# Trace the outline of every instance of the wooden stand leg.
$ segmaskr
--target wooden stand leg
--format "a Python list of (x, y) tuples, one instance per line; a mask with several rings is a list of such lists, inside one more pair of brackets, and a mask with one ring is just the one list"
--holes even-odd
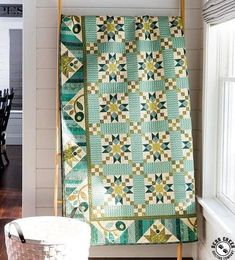
[(60, 153), (60, 103), (60, 97), (59, 99), (60, 93), (60, 75), (59, 62), (60, 50), (59, 46), (60, 36), (61, 16), (62, 8), (62, 0), (58, 0), (58, 19), (57, 38), (57, 75), (56, 94), (56, 145), (55, 164), (54, 183), (54, 215), (57, 216), (58, 214), (58, 195), (59, 175), (59, 162), (61, 154)]
[(182, 243), (179, 243), (177, 246), (177, 260), (182, 260)]

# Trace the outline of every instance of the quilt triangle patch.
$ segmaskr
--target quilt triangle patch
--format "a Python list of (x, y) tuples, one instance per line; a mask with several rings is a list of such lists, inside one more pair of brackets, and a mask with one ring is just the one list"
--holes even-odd
[(66, 46), (63, 44), (61, 44), (61, 59), (60, 63), (61, 73), (61, 83), (64, 84), (82, 67), (82, 63), (76, 58), (75, 57), (70, 50), (68, 50)]

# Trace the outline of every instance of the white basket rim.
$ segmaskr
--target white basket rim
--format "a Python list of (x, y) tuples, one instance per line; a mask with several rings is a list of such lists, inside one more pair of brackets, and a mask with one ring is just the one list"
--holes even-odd
[[(63, 217), (43, 216), (41, 217), (31, 217), (27, 218), (17, 219), (5, 225), (4, 229), (6, 238), (22, 243), (18, 231), (14, 227), (10, 227), (12, 222), (16, 222), (20, 226), (26, 243), (31, 244), (46, 246), (59, 246), (63, 245), (68, 241), (74, 237), (83, 244), (83, 242), (85, 243), (89, 240), (90, 242), (90, 226), (85, 222), (75, 219), (67, 218)], [(60, 237), (60, 229), (62, 227), (62, 232), (66, 229), (63, 227), (68, 227), (66, 231), (64, 236)], [(59, 232), (54, 235), (52, 231), (54, 227), (57, 232)]]

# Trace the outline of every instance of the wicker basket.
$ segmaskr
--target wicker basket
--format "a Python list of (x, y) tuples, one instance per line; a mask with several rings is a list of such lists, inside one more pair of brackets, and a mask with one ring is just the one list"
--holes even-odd
[(34, 217), (30, 218), (19, 219), (9, 223), (5, 227), (5, 238), (8, 257), (9, 260), (63, 260), (87, 260), (89, 251), (90, 241), (90, 228), (88, 224), (71, 218), (55, 217)]

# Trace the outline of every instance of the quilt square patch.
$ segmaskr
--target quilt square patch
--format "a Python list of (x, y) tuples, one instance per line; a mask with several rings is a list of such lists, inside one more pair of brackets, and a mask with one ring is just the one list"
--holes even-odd
[(138, 217), (141, 216), (146, 216), (146, 206), (148, 205), (144, 204), (136, 204), (138, 205), (134, 205), (134, 215)]
[(148, 163), (155, 162), (169, 161), (171, 157), (170, 138), (169, 134), (166, 132), (161, 132), (157, 133), (150, 133), (143, 135), (142, 139), (143, 149), (143, 155), (144, 161)]
[(98, 47), (97, 43), (87, 43), (86, 48), (87, 53), (90, 54), (98, 54)]
[(185, 181), (186, 197), (186, 203), (187, 201), (188, 205), (191, 205), (193, 203), (195, 203), (195, 181), (193, 175), (193, 173), (191, 172), (187, 172), (185, 175)]
[(100, 123), (95, 123), (97, 124), (89, 124), (89, 133), (92, 135), (100, 135), (101, 133), (101, 127)]
[(129, 81), (128, 84), (128, 91), (131, 92), (138, 92), (140, 88), (139, 83), (138, 81)]
[(98, 94), (99, 92), (99, 88), (97, 83), (88, 83), (87, 86), (87, 90), (89, 94)]
[(159, 80), (163, 79), (164, 75), (163, 61), (163, 57), (161, 52), (141, 52), (137, 55), (138, 63), (138, 75), (140, 80), (145, 81), (152, 81)]
[(179, 110), (179, 114), (181, 118), (190, 118), (190, 110), (191, 112), (190, 103), (189, 90), (187, 89), (181, 89), (177, 91), (178, 100)]
[(93, 165), (95, 164), (91, 165), (91, 170), (90, 170), (92, 175), (95, 176), (102, 176), (103, 174), (103, 169), (102, 165)]
[(126, 93), (119, 93), (115, 94), (102, 94), (99, 99), (100, 113), (100, 123), (105, 123), (126, 122), (129, 117), (129, 101), (128, 94)]
[(102, 160), (104, 164), (116, 164), (120, 163), (125, 164), (130, 163), (132, 158), (131, 149), (131, 141), (129, 136), (124, 134), (120, 134), (116, 135), (105, 135), (102, 139)]
[(145, 122), (167, 120), (167, 115), (168, 115), (167, 111), (167, 107), (166, 94), (161, 91), (157, 92), (145, 92), (141, 93), (140, 99), (141, 109), (141, 120)]
[(183, 29), (183, 25), (182, 20), (178, 17), (169, 17), (169, 26), (171, 34), (171, 36), (176, 37), (182, 37), (184, 36)]
[(185, 131), (181, 131), (182, 148), (184, 159), (185, 160), (193, 160), (193, 147), (192, 134), (191, 130), (183, 130)]
[(185, 53), (186, 52), (185, 49), (181, 48), (177, 48), (176, 50), (175, 48), (174, 55), (175, 71), (175, 73), (176, 77), (181, 78), (185, 78), (187, 75), (187, 65)]
[(124, 17), (106, 16), (105, 16), (98, 16), (96, 17), (97, 31), (97, 42), (125, 42)]
[(107, 202), (109, 206), (110, 205), (132, 205), (134, 200), (133, 193), (133, 180), (132, 176), (123, 175), (121, 176), (105, 176), (103, 181), (105, 190), (106, 190), (105, 195), (105, 202)]
[(149, 174), (149, 175), (145, 177), (145, 201), (147, 201), (147, 204), (170, 204), (175, 202), (174, 199), (174, 183), (172, 174), (168, 173), (160, 173), (158, 174)]
[(133, 134), (141, 134), (142, 132), (141, 123), (139, 122), (130, 122), (130, 127), (129, 125), (130, 131), (130, 133)]
[(172, 90), (177, 88), (177, 86), (176, 79), (172, 78), (168, 78), (166, 79), (165, 80), (165, 89), (168, 90)]
[(127, 77), (127, 72), (126, 55), (121, 53), (102, 53), (102, 54), (98, 56), (98, 79), (100, 83), (117, 82), (122, 82), (126, 81)]
[(141, 175), (144, 174), (144, 167), (143, 163), (133, 163), (132, 166), (132, 173), (137, 175)]
[(161, 48), (165, 50), (166, 49), (171, 49), (173, 46), (172, 39), (170, 38), (161, 38), (160, 42), (161, 44)]
[(156, 40), (159, 38), (160, 34), (159, 28), (158, 19), (157, 17), (149, 16), (139, 16), (141, 17), (136, 17), (135, 23), (136, 27), (136, 29), (135, 31), (137, 40)]
[(128, 53), (132, 53), (137, 51), (136, 43), (133, 41), (129, 41), (131, 42), (125, 42), (126, 52)]

